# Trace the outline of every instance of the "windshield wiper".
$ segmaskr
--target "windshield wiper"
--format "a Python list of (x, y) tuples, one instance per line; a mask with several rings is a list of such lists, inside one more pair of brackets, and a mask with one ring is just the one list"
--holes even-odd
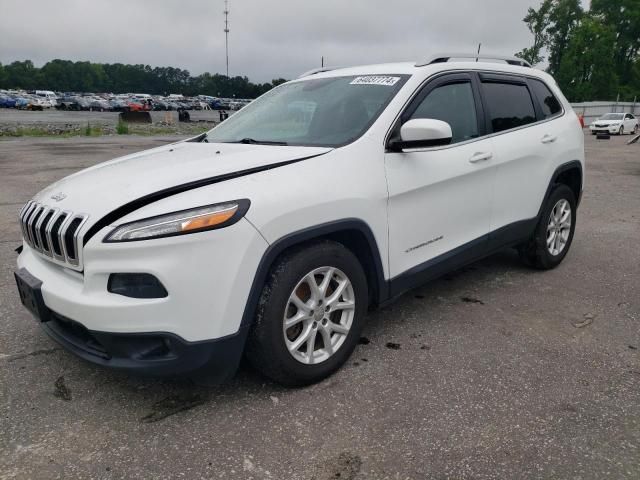
[(252, 144), (259, 145), (273, 145), (284, 146), (288, 145), (286, 142), (270, 141), (257, 140), (252, 138), (244, 138), (238, 141), (230, 142), (228, 143), (231, 143)]

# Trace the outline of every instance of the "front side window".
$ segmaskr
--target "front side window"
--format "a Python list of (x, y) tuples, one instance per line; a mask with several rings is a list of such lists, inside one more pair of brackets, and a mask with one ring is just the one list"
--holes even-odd
[(360, 137), (378, 117), (408, 79), (409, 75), (362, 75), (305, 80), (284, 84), (275, 88), (229, 118), (207, 134), (208, 142), (243, 143), (338, 147), (349, 143)]
[(536, 80), (531, 80), (531, 84), (534, 92), (540, 104), (545, 119), (552, 117), (558, 114), (562, 111), (562, 107), (559, 101), (542, 81)]
[(483, 88), (493, 132), (499, 132), (527, 125), (536, 122), (536, 116), (532, 98), (526, 85), (522, 84), (517, 84), (494, 82), (484, 82)]
[(446, 122), (451, 126), (453, 135), (451, 143), (458, 143), (479, 137), (476, 111), (472, 87), (470, 81), (439, 86), (429, 93), (411, 116), (411, 119), (434, 119)]

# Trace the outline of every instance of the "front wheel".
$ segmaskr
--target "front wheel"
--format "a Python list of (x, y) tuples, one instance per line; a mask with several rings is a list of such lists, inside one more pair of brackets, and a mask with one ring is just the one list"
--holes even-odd
[(262, 291), (255, 320), (249, 335), (246, 352), (248, 360), (258, 370), (271, 379), (288, 386), (306, 385), (320, 381), (338, 369), (349, 357), (356, 346), (361, 333), (368, 304), (368, 290), (366, 278), (362, 266), (354, 254), (341, 244), (330, 241), (322, 241), (286, 253), (276, 262)]
[(544, 270), (555, 268), (560, 264), (568, 252), (574, 235), (576, 222), (576, 201), (574, 193), (567, 185), (559, 184), (554, 189), (545, 204), (537, 226), (531, 239), (518, 248), (520, 256), (527, 265)]

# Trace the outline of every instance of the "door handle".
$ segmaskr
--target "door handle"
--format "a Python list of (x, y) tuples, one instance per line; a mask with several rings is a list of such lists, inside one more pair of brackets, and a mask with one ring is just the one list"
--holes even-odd
[(547, 144), (554, 143), (557, 139), (557, 137), (552, 135), (547, 134), (542, 137), (541, 141), (543, 144)]
[(492, 153), (482, 152), (476, 152), (469, 160), (470, 163), (476, 163), (489, 160), (493, 157)]

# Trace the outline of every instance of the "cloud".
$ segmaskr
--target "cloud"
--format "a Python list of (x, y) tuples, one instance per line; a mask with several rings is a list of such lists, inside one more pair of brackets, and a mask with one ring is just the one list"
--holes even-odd
[[(252, 81), (267, 81), (278, 77), (293, 78), (303, 71), (319, 66), (323, 54), (326, 64), (341, 65), (417, 60), (439, 51), (474, 51), (480, 41), (485, 52), (512, 54), (531, 43), (531, 36), (522, 20), (529, 6), (537, 6), (537, 0), (449, 0), (445, 2), (430, 0), (325, 0), (319, 1), (297, 0), (229, 0), (230, 16), (230, 75), (247, 75)], [(101, 62), (136, 63), (186, 68), (196, 75), (205, 71), (225, 73), (225, 62), (223, 0), (8, 0), (2, 0), (3, 25), (0, 31), (0, 62), (7, 63), (20, 59), (31, 59), (38, 65), (55, 58)]]

